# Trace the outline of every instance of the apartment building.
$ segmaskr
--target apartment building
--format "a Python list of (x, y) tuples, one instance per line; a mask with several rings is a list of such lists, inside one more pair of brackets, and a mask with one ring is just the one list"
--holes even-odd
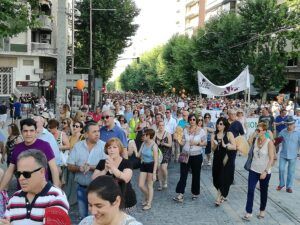
[(207, 21), (212, 17), (216, 16), (222, 12), (227, 12), (232, 11), (236, 12), (238, 4), (243, 0), (206, 0), (205, 11), (205, 21)]
[[(18, 96), (22, 93), (28, 93), (41, 94), (41, 90), (45, 92), (51, 88), (51, 84), (56, 77), (57, 63), (57, 26), (58, 0), (37, 0), (39, 3), (39, 16), (38, 20), (40, 24), (39, 28), (35, 29), (30, 29), (13, 37), (0, 39), (0, 96), (6, 96), (12, 93), (16, 94)], [(67, 0), (67, 5), (66, 20), (68, 20), (71, 9), (71, 0)], [(71, 34), (70, 29), (66, 29), (66, 35), (68, 38), (68, 45), (71, 45)]]
[(190, 36), (192, 36), (198, 28), (204, 26), (205, 12), (205, 1), (207, 0), (186, 0), (185, 9), (185, 33), (189, 35)]

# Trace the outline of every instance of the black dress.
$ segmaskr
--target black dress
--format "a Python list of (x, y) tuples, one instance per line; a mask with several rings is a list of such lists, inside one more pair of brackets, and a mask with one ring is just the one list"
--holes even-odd
[(158, 147), (162, 152), (163, 157), (162, 162), (162, 164), (167, 163), (169, 163), (171, 159), (172, 153), (172, 148), (170, 147), (164, 146), (166, 145), (161, 145), (162, 141), (164, 143), (168, 143), (168, 135), (167, 137), (166, 132), (164, 132), (162, 139), (161, 139), (156, 136), (155, 141), (158, 146)]
[[(236, 151), (234, 150), (227, 150), (226, 148), (222, 147), (222, 142), (217, 140), (217, 134), (214, 139), (218, 142), (218, 146), (214, 152), (213, 164), (212, 169), (213, 183), (216, 189), (220, 191), (223, 197), (227, 197), (230, 187), (230, 186), (233, 182), (234, 178), (234, 167), (236, 155)], [(227, 136), (227, 133), (224, 134), (223, 140), (225, 144), (229, 143)], [(228, 156), (228, 160), (224, 159), (227, 158)]]
[[(135, 191), (134, 191), (130, 182), (126, 183), (124, 181), (117, 178), (112, 174), (109, 172), (108, 171), (106, 175), (109, 175), (114, 177), (118, 183), (120, 187), (122, 192), (125, 205), (125, 208), (130, 208), (136, 205), (137, 202), (136, 197)], [(132, 169), (131, 163), (126, 159), (122, 159), (122, 160), (118, 168), (119, 170), (123, 172), (126, 169)], [(100, 160), (100, 161), (97, 166), (96, 169), (101, 171), (105, 169), (105, 160)]]

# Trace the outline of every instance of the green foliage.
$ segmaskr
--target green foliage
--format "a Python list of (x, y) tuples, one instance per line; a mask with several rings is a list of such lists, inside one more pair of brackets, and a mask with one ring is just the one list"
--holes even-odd
[[(116, 9), (116, 11), (93, 11), (92, 15), (93, 21), (93, 68), (97, 77), (101, 76), (105, 82), (111, 75), (113, 69), (118, 57), (123, 51), (125, 47), (129, 46), (131, 36), (133, 36), (138, 26), (133, 23), (134, 18), (138, 15), (139, 11), (136, 6), (133, 0), (93, 0), (93, 9)], [(89, 67), (89, 46), (90, 42), (89, 37), (90, 34), (89, 29), (90, 22), (89, 21), (89, 1), (85, 0), (77, 3), (76, 7), (81, 12), (81, 16), (76, 20), (75, 29), (78, 30), (75, 34), (75, 61), (77, 67)]]
[(120, 81), (122, 89), (126, 91), (130, 90), (133, 91), (153, 92), (160, 93), (164, 91), (163, 79), (164, 69), (164, 65), (161, 56), (162, 51), (162, 47), (157, 47), (152, 50), (143, 54), (141, 58), (139, 63), (135, 62), (130, 66), (127, 67), (120, 77)]
[[(293, 49), (299, 48), (300, 38), (299, 29), (300, 25), (299, 16), (300, 0), (287, 0), (287, 3), (277, 4), (277, 0), (245, 0), (239, 9), (239, 14), (231, 13), (223, 13), (213, 18), (206, 23), (204, 28), (199, 29), (197, 33), (192, 37), (181, 35), (175, 35), (164, 45), (160, 54), (156, 54), (154, 50), (144, 55), (140, 64), (134, 63), (128, 67), (122, 75), (120, 81), (124, 90), (141, 91), (149, 91), (162, 92), (162, 90), (170, 91), (174, 86), (177, 91), (184, 89), (191, 94), (198, 94), (198, 89), (196, 71), (199, 70), (214, 83), (219, 85), (223, 85), (231, 81), (248, 65), (255, 78), (255, 86), (259, 88), (262, 94), (268, 91), (281, 89), (286, 82), (284, 71), (288, 57), (295, 57), (299, 56), (299, 51), (286, 52), (287, 43), (290, 39)], [(158, 85), (162, 85), (160, 91), (157, 90)], [(157, 65), (160, 65), (159, 70)]]
[(168, 42), (164, 47), (163, 56), (166, 66), (166, 70), (164, 79), (166, 85), (166, 89), (170, 91), (174, 87), (177, 91), (184, 89), (189, 93), (193, 93), (193, 94), (197, 93), (197, 81), (196, 70), (193, 66), (193, 61), (192, 63), (193, 55), (193, 44), (191, 40), (188, 36), (182, 35), (174, 35)]
[(26, 1), (29, 3), (24, 5), (24, 1), (20, 0), (1, 0), (0, 3), (0, 38), (6, 37), (10, 37), (19, 33), (26, 31), (28, 27), (32, 28), (38, 26), (38, 22), (36, 20), (38, 12), (35, 10), (31, 11), (31, 9), (35, 9), (38, 7), (37, 2), (39, 1), (34, 0)]
[(108, 92), (111, 92), (116, 90), (116, 82), (115, 81), (111, 81), (107, 83), (106, 88)]
[(197, 34), (193, 37), (194, 55), (193, 60), (195, 67), (203, 73), (209, 79), (214, 83), (218, 85), (223, 85), (233, 80), (247, 65), (244, 59), (247, 52), (244, 46), (234, 46), (238, 43), (244, 42), (247, 38), (247, 37), (241, 29), (242, 23), (241, 18), (234, 13), (225, 13), (212, 19), (207, 23), (204, 29), (199, 29)]
[(240, 9), (240, 14), (242, 18), (242, 28), (246, 34), (251, 38), (245, 47), (248, 48), (249, 54), (247, 60), (250, 66), (250, 70), (255, 77), (255, 81), (254, 85), (260, 89), (261, 93), (282, 88), (286, 81), (283, 70), (287, 62), (288, 53), (284, 50), (287, 44), (287, 37), (288, 29), (291, 24), (291, 21), (287, 21), (289, 14), (288, 8), (286, 4), (282, 4), (278, 5), (276, 0), (248, 0)]

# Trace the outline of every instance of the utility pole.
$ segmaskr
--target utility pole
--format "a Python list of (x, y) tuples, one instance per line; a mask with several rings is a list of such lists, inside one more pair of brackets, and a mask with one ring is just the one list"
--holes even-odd
[[(90, 0), (90, 57), (89, 55), (90, 64), (88, 86), (89, 100), (89, 104), (94, 108), (96, 107), (97, 103), (95, 98), (96, 94), (95, 85), (95, 73), (93, 67), (93, 54), (92, 56), (93, 50), (93, 28), (92, 30), (93, 20), (92, 15), (93, 11), (116, 11), (116, 9), (101, 9), (93, 8), (92, 4), (92, 0)], [(99, 74), (99, 82), (102, 83), (104, 83), (102, 81), (101, 74)], [(102, 99), (102, 96), (100, 93), (100, 103)], [(100, 92), (101, 94), (101, 89)]]
[(74, 56), (75, 52), (74, 47), (75, 37), (74, 39), (75, 27), (75, 14), (74, 16), (75, 12), (75, 0), (72, 0), (72, 56), (71, 61), (72, 59), (71, 64), (71, 73), (73, 76), (74, 72)]
[(57, 66), (56, 83), (55, 88), (56, 86), (56, 114), (57, 112), (58, 114), (60, 105), (65, 103), (66, 101), (66, 61), (67, 49), (66, 20), (66, 0), (60, 0), (56, 2), (58, 2), (57, 23), (58, 24), (57, 29)]

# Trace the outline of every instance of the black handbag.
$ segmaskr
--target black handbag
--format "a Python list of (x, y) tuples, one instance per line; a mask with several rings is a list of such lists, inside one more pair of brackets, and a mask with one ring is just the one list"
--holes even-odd
[(246, 162), (244, 166), (244, 169), (248, 171), (250, 170), (254, 154), (254, 150), (255, 142), (256, 139), (254, 139), (251, 147), (248, 153), (248, 157)]

